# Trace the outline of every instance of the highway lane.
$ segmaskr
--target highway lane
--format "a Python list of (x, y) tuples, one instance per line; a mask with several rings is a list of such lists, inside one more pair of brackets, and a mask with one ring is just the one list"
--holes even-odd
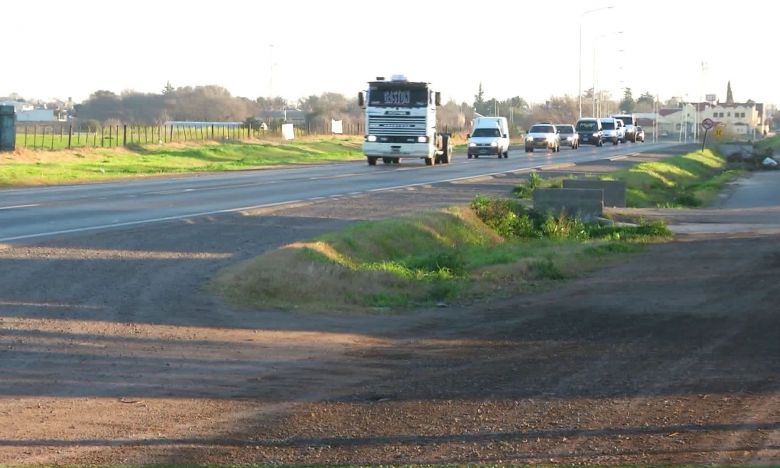
[(528, 155), (521, 148), (512, 150), (508, 159), (487, 158), (467, 159), (464, 154), (458, 154), (450, 165), (425, 166), (421, 160), (405, 160), (399, 165), (368, 166), (365, 161), (179, 177), (154, 178), (94, 184), (21, 189), (0, 190), (0, 242), (19, 242), (72, 233), (114, 228), (278, 205), (430, 184), (503, 173), (528, 171), (550, 165), (592, 161), (667, 148), (671, 144), (628, 144), (598, 148), (583, 145), (576, 151), (565, 148), (554, 154), (538, 151)]

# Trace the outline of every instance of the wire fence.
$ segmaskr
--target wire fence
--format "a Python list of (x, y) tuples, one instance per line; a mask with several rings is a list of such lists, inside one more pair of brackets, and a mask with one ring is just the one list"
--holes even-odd
[[(25, 124), (17, 125), (16, 145), (23, 148), (56, 150), (58, 149), (115, 147), (154, 144), (206, 141), (238, 141), (256, 139), (282, 138), (282, 126), (272, 126), (268, 128), (253, 128), (244, 126), (213, 123), (214, 124), (184, 125), (180, 124), (151, 126), (133, 125), (110, 125), (98, 127), (86, 127), (69, 124)], [(322, 136), (333, 135), (330, 126), (306, 124), (293, 125), (294, 137)], [(343, 123), (342, 135), (363, 135), (364, 124), (353, 124)]]

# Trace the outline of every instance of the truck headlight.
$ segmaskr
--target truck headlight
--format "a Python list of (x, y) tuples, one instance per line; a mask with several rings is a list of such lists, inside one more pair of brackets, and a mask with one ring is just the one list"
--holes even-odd
[(417, 142), (420, 143), (427, 143), (428, 141), (428, 137), (426, 136), (418, 136), (417, 138)]
[(600, 133), (596, 132), (592, 134), (593, 137), (597, 137), (600, 135), (598, 134)]
[(471, 142), (467, 145), (470, 147), (475, 147), (477, 146), (476, 143)]
[(492, 141), (490, 144), (491, 147), (497, 147), (498, 145), (499, 144), (495, 141)]
[(371, 142), (375, 142), (377, 141), (377, 137), (374, 135), (369, 135), (366, 137), (366, 141)]

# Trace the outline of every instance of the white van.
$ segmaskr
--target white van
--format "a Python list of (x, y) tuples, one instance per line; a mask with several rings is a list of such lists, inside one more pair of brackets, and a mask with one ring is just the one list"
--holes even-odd
[(479, 117), (473, 120), (473, 129), (468, 141), (467, 157), (471, 159), (472, 157), (477, 158), (481, 155), (496, 155), (500, 158), (508, 158), (508, 154), (510, 142), (508, 131), (508, 120), (504, 117)]

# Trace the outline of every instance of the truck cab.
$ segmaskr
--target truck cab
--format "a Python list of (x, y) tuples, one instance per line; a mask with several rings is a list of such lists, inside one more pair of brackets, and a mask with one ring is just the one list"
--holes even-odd
[(374, 166), (380, 158), (385, 164), (397, 164), (403, 158), (411, 158), (424, 159), (426, 165), (433, 165), (437, 163), (449, 163), (453, 154), (453, 149), (449, 134), (438, 132), (436, 126), (436, 111), (441, 99), (439, 93), (433, 91), (430, 83), (408, 81), (403, 75), (394, 75), (390, 80), (380, 77), (368, 83), (369, 87), (366, 93), (358, 92), (358, 101), (360, 106), (365, 109), (365, 123), (366, 133), (364, 137), (363, 151), (370, 166)]
[(508, 123), (506, 117), (479, 117), (474, 120), (472, 134), (469, 136), (467, 154), (468, 159), (477, 158), (481, 155), (495, 155), (499, 158), (508, 158), (509, 147), (510, 143), (508, 131)]
[(627, 141), (636, 142), (637, 138), (637, 120), (634, 114), (618, 114), (610, 116), (615, 119), (622, 121), (625, 127), (625, 137), (623, 140), (623, 142)]

